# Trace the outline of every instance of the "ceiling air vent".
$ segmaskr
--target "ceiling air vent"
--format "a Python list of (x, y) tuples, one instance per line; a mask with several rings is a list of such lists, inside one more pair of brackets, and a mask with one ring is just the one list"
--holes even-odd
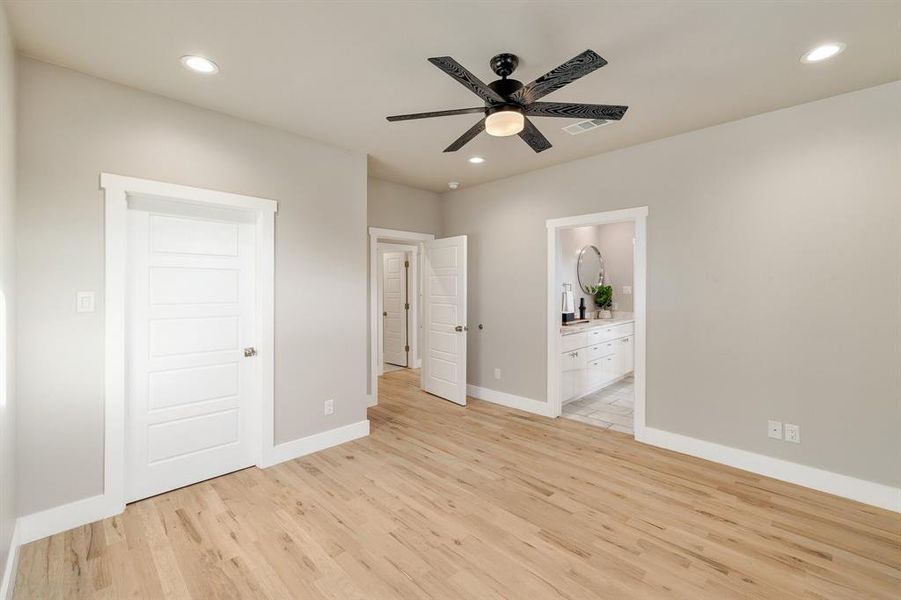
[(589, 119), (591, 120), (586, 120), (561, 128), (566, 132), (572, 135), (577, 135), (609, 124), (612, 121), (601, 119)]

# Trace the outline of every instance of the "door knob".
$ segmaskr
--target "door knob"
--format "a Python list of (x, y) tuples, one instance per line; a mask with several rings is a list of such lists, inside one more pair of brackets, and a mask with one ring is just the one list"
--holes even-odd
[(244, 348), (244, 356), (247, 357), (252, 357), (257, 355), (257, 350), (253, 347), (248, 347)]
[(459, 325), (455, 327), (455, 331), (457, 332), (468, 331), (468, 327)]
[(387, 317), (388, 315), (387, 311), (383, 312), (383, 317)]

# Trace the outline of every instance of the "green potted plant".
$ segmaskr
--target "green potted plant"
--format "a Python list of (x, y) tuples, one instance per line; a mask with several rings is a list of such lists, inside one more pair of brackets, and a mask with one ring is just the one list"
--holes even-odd
[(599, 284), (586, 286), (586, 291), (590, 294), (594, 296), (595, 304), (599, 311), (599, 318), (613, 318), (613, 287), (610, 285)]

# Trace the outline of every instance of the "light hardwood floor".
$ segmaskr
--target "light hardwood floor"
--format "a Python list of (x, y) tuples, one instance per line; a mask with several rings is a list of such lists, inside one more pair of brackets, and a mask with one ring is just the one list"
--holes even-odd
[(262, 471), (252, 468), (129, 505), (123, 515), (30, 544), (22, 549), (15, 599), (134, 598), (420, 599), (494, 599), (801, 598), (897, 598), (901, 595), (901, 517), (896, 514), (634, 442), (629, 436), (562, 419), (552, 420), (474, 400), (466, 409), (421, 393), (416, 386), (417, 371), (404, 370), (386, 375), (380, 385), (380, 405), (370, 410), (370, 437)]

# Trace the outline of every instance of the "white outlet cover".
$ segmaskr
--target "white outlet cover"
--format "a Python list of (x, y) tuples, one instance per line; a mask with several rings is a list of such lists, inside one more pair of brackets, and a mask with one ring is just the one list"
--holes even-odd
[(623, 295), (631, 295), (632, 293), (632, 286), (623, 286), (622, 291)]
[(800, 443), (800, 426), (798, 425), (785, 423), (784, 428), (784, 439), (789, 442), (796, 443)]
[(495, 368), (494, 371), (494, 378), (498, 380), (501, 379), (501, 371), (499, 368)]
[(324, 402), (324, 414), (326, 415), (330, 415), (334, 413), (334, 401), (333, 399), (329, 399)]
[(783, 431), (782, 424), (781, 422), (773, 420), (768, 420), (768, 434), (770, 438), (781, 440)]

